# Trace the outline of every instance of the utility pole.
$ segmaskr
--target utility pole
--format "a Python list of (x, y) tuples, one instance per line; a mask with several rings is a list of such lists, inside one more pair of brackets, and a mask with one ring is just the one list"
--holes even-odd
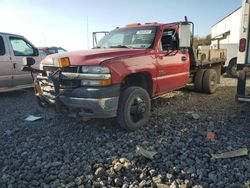
[(88, 19), (88, 15), (87, 17), (87, 21), (86, 19), (87, 23), (87, 49), (89, 49), (89, 28)]

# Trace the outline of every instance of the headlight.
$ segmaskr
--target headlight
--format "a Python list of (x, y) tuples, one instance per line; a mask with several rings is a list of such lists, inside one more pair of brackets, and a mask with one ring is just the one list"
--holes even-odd
[(110, 71), (109, 67), (99, 66), (82, 66), (81, 71), (82, 74), (85, 74), (86, 78), (81, 80), (81, 85), (84, 86), (106, 86), (111, 85), (111, 78)]
[(82, 73), (91, 73), (95, 74), (96, 73), (103, 74), (110, 73), (110, 69), (108, 67), (98, 66), (82, 66)]

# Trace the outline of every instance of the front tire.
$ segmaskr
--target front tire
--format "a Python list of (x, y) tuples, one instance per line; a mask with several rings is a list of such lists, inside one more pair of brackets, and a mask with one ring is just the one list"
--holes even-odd
[(147, 91), (144, 89), (140, 87), (135, 86), (131, 86), (131, 87), (126, 88), (122, 93), (119, 100), (119, 104), (117, 114), (117, 118), (118, 122), (122, 128), (133, 131), (138, 129), (143, 126), (147, 123), (150, 117), (151, 105), (150, 97)]

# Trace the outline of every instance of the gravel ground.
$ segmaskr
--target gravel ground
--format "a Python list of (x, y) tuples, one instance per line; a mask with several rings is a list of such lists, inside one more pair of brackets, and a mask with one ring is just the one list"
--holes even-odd
[[(52, 109), (43, 109), (37, 106), (32, 90), (18, 91), (0, 95), (0, 187), (24, 187), (41, 187), (45, 188), (54, 187), (156, 187), (164, 188), (191, 187), (199, 188), (204, 187), (250, 187), (250, 156), (246, 156), (229, 159), (212, 159), (211, 154), (231, 151), (246, 147), (250, 150), (250, 104), (237, 104), (234, 99), (236, 91), (236, 80), (223, 78), (222, 83), (216, 94), (211, 95), (196, 93), (188, 88), (167, 94), (152, 101), (153, 110), (151, 119), (146, 127), (135, 132), (127, 132), (120, 129), (114, 120), (94, 120), (86, 122), (67, 117), (56, 116)], [(158, 152), (152, 161), (136, 154), (136, 145), (140, 145), (145, 149)], [(35, 122), (27, 122), (23, 120), (30, 114), (43, 117), (43, 119)], [(215, 133), (215, 140), (207, 140), (206, 136), (207, 130)]]

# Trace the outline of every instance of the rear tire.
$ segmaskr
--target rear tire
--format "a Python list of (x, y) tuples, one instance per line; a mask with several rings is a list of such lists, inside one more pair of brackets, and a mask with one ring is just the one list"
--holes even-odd
[(198, 71), (195, 76), (194, 85), (194, 87), (195, 91), (200, 92), (204, 91), (203, 90), (203, 77), (206, 70), (205, 69), (202, 69), (198, 70)]
[(204, 74), (203, 81), (203, 91), (210, 94), (214, 93), (216, 91), (217, 85), (218, 80), (216, 71), (213, 69), (207, 69)]
[(227, 75), (233, 78), (236, 78), (237, 76), (237, 58), (232, 58), (234, 59), (231, 59), (227, 68)]
[(145, 125), (148, 121), (150, 117), (151, 105), (150, 97), (147, 91), (144, 89), (140, 87), (135, 86), (131, 86), (131, 87), (126, 88), (122, 93), (120, 97), (119, 102), (117, 114), (117, 118), (118, 122), (123, 129), (132, 130), (132, 131), (136, 130)]

